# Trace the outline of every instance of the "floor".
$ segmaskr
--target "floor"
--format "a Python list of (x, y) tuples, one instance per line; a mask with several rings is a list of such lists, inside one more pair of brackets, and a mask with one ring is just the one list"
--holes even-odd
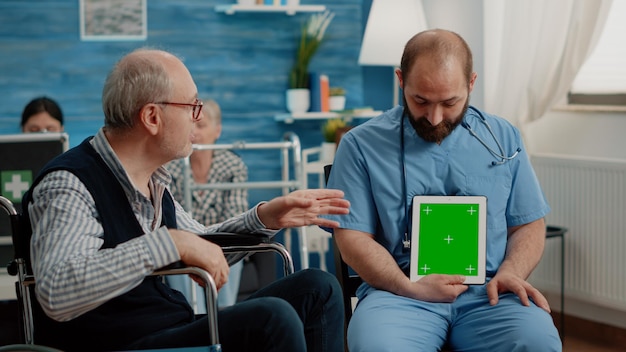
[[(563, 341), (563, 352), (620, 352), (625, 351), (626, 334), (626, 330), (598, 323), (594, 323), (586, 320), (566, 315), (565, 324), (565, 337)], [(559, 328), (558, 320), (555, 318), (555, 323)]]
[(610, 346), (604, 345), (598, 342), (589, 341), (578, 337), (566, 336), (564, 340), (563, 347), (563, 352), (620, 352), (624, 351), (624, 347)]

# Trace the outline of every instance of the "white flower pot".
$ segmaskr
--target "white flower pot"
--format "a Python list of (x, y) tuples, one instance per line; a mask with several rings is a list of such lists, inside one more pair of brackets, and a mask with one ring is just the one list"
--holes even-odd
[(320, 159), (320, 161), (324, 162), (329, 164), (333, 162), (336, 150), (336, 144), (333, 142), (323, 142), (321, 146)]
[(346, 97), (344, 96), (330, 96), (329, 99), (329, 109), (332, 111), (341, 111), (345, 110)]
[(286, 92), (286, 106), (288, 111), (292, 113), (303, 113), (308, 111), (310, 107), (310, 93), (309, 89), (300, 88), (302, 89), (288, 89)]

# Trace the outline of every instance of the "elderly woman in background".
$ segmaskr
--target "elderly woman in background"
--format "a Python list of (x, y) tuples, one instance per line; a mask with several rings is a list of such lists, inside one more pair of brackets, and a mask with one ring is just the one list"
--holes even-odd
[[(248, 173), (246, 165), (238, 155), (229, 150), (194, 150), (190, 157), (191, 173), (194, 184), (241, 182), (247, 182)], [(204, 224), (212, 224), (224, 221), (246, 211), (248, 207), (247, 190), (243, 189), (215, 190), (192, 190), (192, 208), (186, 210), (192, 213), (194, 219)], [(214, 144), (221, 134), (222, 128), (220, 106), (213, 100), (205, 100), (202, 111), (200, 120), (194, 124), (193, 138), (193, 144)], [(230, 306), (236, 302), (240, 284), (241, 275), (243, 267), (243, 260), (231, 266), (227, 284), (222, 287), (218, 296), (218, 303), (220, 307)], [(185, 205), (183, 194), (183, 158), (173, 161), (166, 166), (172, 177), (171, 191), (175, 199), (180, 203)], [(170, 276), (166, 278), (170, 286), (182, 292), (189, 299), (192, 284), (187, 276)], [(199, 312), (205, 312), (204, 291), (198, 288), (196, 292)]]

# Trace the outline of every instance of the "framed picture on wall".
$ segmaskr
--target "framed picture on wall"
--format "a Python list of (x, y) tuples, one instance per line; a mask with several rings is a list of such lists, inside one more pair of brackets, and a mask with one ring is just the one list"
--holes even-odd
[(134, 40), (145, 40), (147, 37), (147, 0), (80, 0), (80, 34), (81, 40), (88, 41)]

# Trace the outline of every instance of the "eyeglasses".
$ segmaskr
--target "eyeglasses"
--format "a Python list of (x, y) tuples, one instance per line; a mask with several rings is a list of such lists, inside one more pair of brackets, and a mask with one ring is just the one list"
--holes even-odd
[(199, 121), (200, 119), (200, 114), (203, 106), (203, 102), (198, 99), (197, 98), (193, 104), (185, 103), (163, 102), (157, 102), (154, 104), (160, 104), (178, 106), (191, 106), (192, 108), (192, 121)]

